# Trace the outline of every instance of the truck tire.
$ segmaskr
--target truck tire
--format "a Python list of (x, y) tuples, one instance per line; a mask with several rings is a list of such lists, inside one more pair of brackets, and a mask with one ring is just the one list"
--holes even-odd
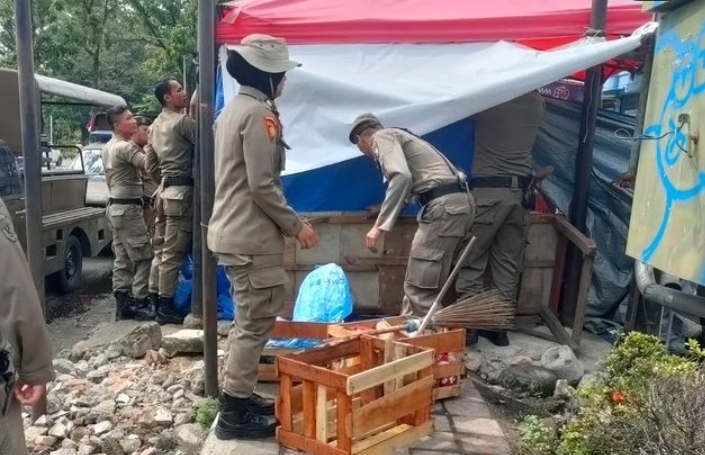
[(56, 272), (50, 276), (53, 287), (56, 291), (63, 293), (69, 293), (75, 291), (81, 285), (81, 278), (83, 257), (81, 244), (79, 239), (74, 235), (70, 235), (67, 241), (63, 254), (64, 268)]

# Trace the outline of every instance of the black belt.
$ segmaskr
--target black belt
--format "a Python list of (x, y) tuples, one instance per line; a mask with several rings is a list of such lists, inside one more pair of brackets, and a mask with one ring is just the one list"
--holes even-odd
[(163, 188), (166, 188), (174, 186), (194, 186), (194, 179), (190, 177), (180, 176), (175, 177), (165, 177), (163, 180)]
[(433, 200), (446, 195), (457, 193), (464, 193), (465, 190), (459, 183), (455, 182), (456, 183), (442, 185), (430, 189), (425, 191), (418, 196), (418, 200), (421, 205), (424, 206), (431, 202)]
[(142, 198), (127, 199), (115, 198), (109, 198), (108, 201), (109, 204), (136, 205), (141, 206), (145, 205)]
[(471, 189), (478, 188), (513, 188), (513, 182), (515, 178), (519, 189), (526, 190), (531, 182), (532, 178), (531, 176), (491, 176), (487, 177), (476, 177), (471, 179), (469, 183)]

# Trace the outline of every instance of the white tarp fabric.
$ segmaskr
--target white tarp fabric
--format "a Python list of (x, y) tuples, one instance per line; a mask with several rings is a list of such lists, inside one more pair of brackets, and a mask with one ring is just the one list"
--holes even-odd
[[(293, 174), (341, 162), (359, 156), (359, 151), (347, 141), (349, 126), (355, 116), (364, 111), (372, 111), (388, 126), (403, 126), (422, 136), (525, 93), (636, 49), (640, 45), (642, 37), (654, 31), (657, 24), (649, 23), (634, 32), (631, 36), (606, 42), (598, 38), (585, 38), (562, 48), (541, 52), (507, 42), (485, 43), (331, 45), (306, 45), (290, 46), (291, 57), (304, 65), (288, 73), (284, 95), (277, 101), (288, 142), (293, 149), (287, 154), (286, 174)], [(221, 47), (220, 55), (223, 77), (223, 95), (226, 103), (235, 95), (238, 84), (228, 75), (224, 66), (226, 51)]]

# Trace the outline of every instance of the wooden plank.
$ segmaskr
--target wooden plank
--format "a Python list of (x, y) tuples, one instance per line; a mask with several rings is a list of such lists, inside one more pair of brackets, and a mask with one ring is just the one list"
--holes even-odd
[(374, 436), (358, 443), (353, 448), (352, 453), (356, 455), (387, 455), (399, 449), (405, 448), (427, 436), (433, 432), (433, 421), (429, 421), (416, 427), (412, 427), (408, 425), (401, 425)]
[(328, 325), (330, 324), (322, 323), (299, 322), (287, 321), (277, 321), (269, 338), (302, 338), (323, 339), (327, 337)]
[(571, 338), (575, 345), (579, 347), (584, 323), (588, 295), (592, 279), (594, 255), (584, 255), (581, 269), (576, 307)]
[(433, 397), (434, 401), (442, 400), (448, 398), (460, 396), (462, 389), (461, 384), (455, 384), (457, 385), (441, 387), (437, 387), (433, 389)]
[(327, 387), (318, 384), (316, 392), (316, 421), (315, 425), (316, 435), (316, 439), (321, 442), (326, 443), (328, 442), (328, 412)]
[(292, 378), (288, 375), (282, 375), (280, 378), (280, 392), (277, 397), (275, 413), (281, 425), (285, 430), (290, 431), (293, 429), (292, 398)]
[(400, 338), (399, 341), (423, 348), (432, 349), (438, 353), (455, 352), (464, 352), (466, 340), (466, 331), (463, 329), (455, 329), (446, 332), (424, 335), (412, 338)]
[(433, 402), (433, 385), (435, 380), (431, 377), (426, 377), (399, 389), (366, 405), (355, 411), (348, 417), (353, 437), (357, 438), (376, 428), (397, 420), (402, 417), (413, 413), (426, 406), (431, 406)]
[(324, 444), (314, 439), (307, 439), (305, 436), (284, 430), (281, 426), (277, 430), (277, 440), (282, 446), (293, 449), (303, 451), (309, 454), (318, 455), (350, 455), (349, 451), (339, 449), (328, 444)]
[[(346, 424), (346, 419), (353, 412), (351, 398), (342, 391), (337, 391), (336, 403), (337, 413), (337, 445), (339, 449), (346, 451), (346, 453), (350, 453), (352, 446), (352, 431), (349, 431)], [(362, 400), (358, 400), (359, 403)]]
[(258, 366), (258, 382), (277, 382), (278, 380), (277, 366), (274, 364), (268, 364), (260, 363)]
[(347, 382), (347, 376), (320, 366), (306, 364), (292, 359), (278, 358), (278, 370), (279, 374), (287, 374), (298, 379), (311, 381), (318, 383), (337, 389), (344, 388)]
[(583, 254), (594, 255), (597, 249), (595, 242), (581, 233), (576, 227), (571, 224), (562, 216), (554, 216), (554, 225), (558, 231), (564, 235), (568, 240), (574, 244), (581, 250)]
[(382, 365), (347, 378), (346, 391), (349, 395), (353, 395), (370, 388), (381, 384), (390, 379), (409, 374), (433, 365), (433, 351), (426, 351), (410, 355), (411, 356)]
[(333, 360), (355, 356), (360, 353), (361, 349), (359, 338), (329, 346), (312, 348), (291, 357), (296, 361), (312, 365), (324, 365)]
[[(363, 372), (370, 370), (376, 366), (374, 355), (374, 349), (373, 342), (374, 340), (368, 337), (361, 337), (360, 340), (361, 349), (360, 354), (360, 367)], [(361, 396), (362, 404), (364, 405), (373, 401), (377, 398), (377, 393), (375, 389), (371, 389), (362, 391)]]
[(316, 416), (316, 396), (317, 392), (316, 383), (309, 381), (303, 381), (303, 407), (304, 435), (308, 438), (315, 438), (317, 425)]
[(556, 265), (553, 272), (551, 283), (551, 287), (549, 303), (549, 307), (554, 313), (558, 313), (560, 309), (560, 297), (562, 289), (564, 269), (567, 251), (568, 241), (564, 236), (559, 236), (555, 256), (555, 261)]
[(560, 321), (548, 307), (543, 307), (540, 314), (543, 320), (561, 344), (567, 345), (577, 352), (578, 346), (573, 341), (563, 326), (562, 326)]
[(461, 357), (461, 361), (455, 361), (445, 365), (434, 365), (434, 377), (438, 379), (459, 376), (465, 374), (465, 367)]

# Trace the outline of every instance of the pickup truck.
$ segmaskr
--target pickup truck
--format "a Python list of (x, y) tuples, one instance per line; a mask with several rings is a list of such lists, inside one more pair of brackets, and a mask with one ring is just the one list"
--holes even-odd
[[(87, 206), (86, 199), (88, 180), (83, 164), (66, 169), (54, 167), (52, 160), (44, 160), (42, 172), (42, 238), (44, 246), (44, 271), (48, 284), (60, 292), (72, 292), (80, 286), (84, 258), (96, 256), (109, 245), (112, 236), (103, 208)], [(21, 159), (23, 155), (21, 136), (17, 71), (0, 68), (0, 99), (4, 100), (0, 108), (0, 195), (8, 208), (20, 241), (25, 249), (27, 244), (24, 190), (24, 167)], [(125, 106), (125, 100), (118, 96), (56, 79), (35, 75), (39, 95), (50, 95), (55, 105), (57, 98), (70, 100), (69, 105), (86, 105), (107, 108), (120, 104)], [(64, 153), (73, 149), (82, 157), (79, 147), (47, 144), (42, 149), (34, 151), (49, 156), (52, 149), (57, 149)]]

